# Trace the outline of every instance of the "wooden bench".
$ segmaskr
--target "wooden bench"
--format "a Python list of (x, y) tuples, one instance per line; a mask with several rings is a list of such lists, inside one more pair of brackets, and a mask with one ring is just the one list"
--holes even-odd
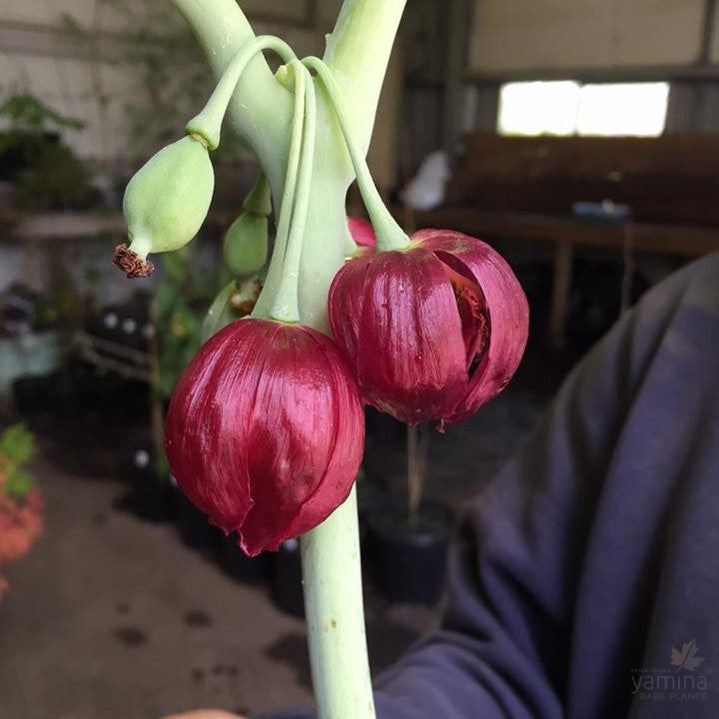
[[(719, 135), (669, 135), (658, 138), (503, 137), (481, 131), (466, 138), (464, 155), (448, 186), (446, 205), (430, 212), (414, 212), (413, 224), (418, 227), (448, 227), (487, 239), (503, 239), (554, 244), (553, 283), (549, 337), (554, 345), (562, 345), (567, 317), (573, 255), (576, 246), (614, 249), (621, 253), (636, 252), (692, 257), (719, 250)], [(601, 202), (608, 199), (631, 207), (631, 220), (621, 223), (590, 221), (573, 216), (572, 209), (574, 202)]]

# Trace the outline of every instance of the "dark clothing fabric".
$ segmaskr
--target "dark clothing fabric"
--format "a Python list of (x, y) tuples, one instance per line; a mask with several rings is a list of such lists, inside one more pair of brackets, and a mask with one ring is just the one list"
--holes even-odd
[[(710, 256), (685, 268), (649, 292), (573, 371), (523, 450), (473, 502), (463, 524), (451, 561), (449, 603), (441, 629), (423, 639), (375, 682), (378, 719), (594, 719), (719, 718), (719, 256)], [(291, 719), (313, 715), (294, 712), (273, 716)]]

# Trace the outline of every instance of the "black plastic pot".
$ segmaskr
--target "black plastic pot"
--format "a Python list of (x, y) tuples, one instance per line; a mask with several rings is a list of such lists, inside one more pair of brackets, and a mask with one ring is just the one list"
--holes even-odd
[(283, 612), (299, 617), (304, 617), (304, 598), (303, 594), (301, 561), (299, 541), (295, 539), (291, 539), (284, 542), (276, 553), (272, 554), (271, 591), (272, 599)]
[(441, 503), (428, 501), (422, 504), (416, 518), (412, 521), (407, 519), (404, 508), (395, 503), (389, 503), (373, 512), (367, 521), (372, 550), (372, 561), (370, 567), (378, 586), (390, 601), (431, 604), (438, 600), (444, 588), (445, 581), (447, 549), (454, 522), (451, 510)]
[(138, 420), (145, 420), (148, 414), (148, 393), (147, 384), (141, 381), (123, 378), (113, 373), (104, 373), (94, 366), (82, 360), (71, 361), (69, 370), (78, 410), (83, 416), (90, 417), (94, 415), (111, 416), (115, 422), (124, 422)]
[(406, 425), (385, 414), (367, 406), (365, 410), (365, 418), (366, 436), (363, 466), (367, 480), (382, 483), (396, 471), (402, 471), (405, 454), (406, 436)]
[(369, 479), (365, 476), (357, 481), (357, 496), (358, 514), (361, 548), (363, 563), (374, 561), (374, 549), (368, 527), (369, 518), (394, 499), (383, 483)]
[(270, 576), (270, 563), (269, 554), (265, 552), (256, 557), (249, 558), (239, 547), (237, 543), (237, 537), (234, 533), (221, 539), (219, 551), (219, 563), (224, 572), (240, 582), (253, 583), (263, 582)]
[(134, 454), (131, 472), (131, 493), (129, 499), (129, 507), (138, 517), (151, 522), (165, 522), (172, 521), (175, 517), (175, 505), (176, 493), (168, 478), (159, 477), (151, 462), (149, 453), (143, 450), (139, 450)]
[(210, 524), (207, 516), (194, 506), (178, 488), (176, 492), (177, 525), (180, 536), (185, 545), (213, 556), (217, 554), (222, 535), (221, 531), (216, 527)]
[(52, 414), (56, 407), (56, 389), (57, 375), (54, 373), (46, 376), (27, 376), (16, 379), (12, 384), (15, 408), (22, 417), (35, 417), (47, 414)]

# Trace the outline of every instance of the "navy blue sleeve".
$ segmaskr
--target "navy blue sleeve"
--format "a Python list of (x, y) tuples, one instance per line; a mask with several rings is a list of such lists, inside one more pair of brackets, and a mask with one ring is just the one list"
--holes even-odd
[[(643, 666), (664, 670), (672, 647), (694, 639), (707, 649), (719, 647), (719, 627), (712, 619), (719, 602), (719, 573), (708, 571), (707, 560), (719, 551), (719, 258), (715, 255), (689, 266), (649, 292), (577, 366), (523, 449), (470, 506), (451, 557), (448, 607), (440, 630), (424, 638), (375, 682), (378, 719), (605, 719), (609, 717), (719, 717), (719, 678), (707, 687), (702, 702), (652, 701), (642, 697), (631, 680)], [(710, 656), (704, 665), (711, 676), (719, 666)], [(282, 719), (299, 719), (312, 714), (284, 713)]]

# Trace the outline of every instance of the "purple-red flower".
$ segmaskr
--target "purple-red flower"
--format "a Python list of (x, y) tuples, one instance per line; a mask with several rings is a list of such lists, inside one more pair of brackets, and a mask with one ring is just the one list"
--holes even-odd
[(372, 225), (369, 220), (361, 217), (351, 216), (348, 219), (348, 225), (350, 233), (355, 243), (361, 247), (370, 247), (374, 248), (376, 245), (376, 236)]
[(363, 401), (411, 425), (428, 420), (439, 420), (441, 425), (462, 421), (504, 389), (520, 363), (528, 335), (528, 306), (524, 293), (506, 261), (488, 245), (472, 237), (449, 230), (423, 230), (414, 234), (407, 249), (361, 255), (348, 261), (333, 280), (329, 295), (329, 315), (334, 337), (355, 371)]
[(166, 450), (170, 468), (184, 493), (225, 532), (238, 531), (240, 547), (250, 556), (278, 548), (283, 540), (303, 534), (323, 521), (349, 494), (363, 454), (364, 420), (355, 379), (335, 345), (325, 335), (305, 326), (260, 319), (242, 319), (227, 326), (203, 345), (183, 374), (174, 391), (166, 422)]

